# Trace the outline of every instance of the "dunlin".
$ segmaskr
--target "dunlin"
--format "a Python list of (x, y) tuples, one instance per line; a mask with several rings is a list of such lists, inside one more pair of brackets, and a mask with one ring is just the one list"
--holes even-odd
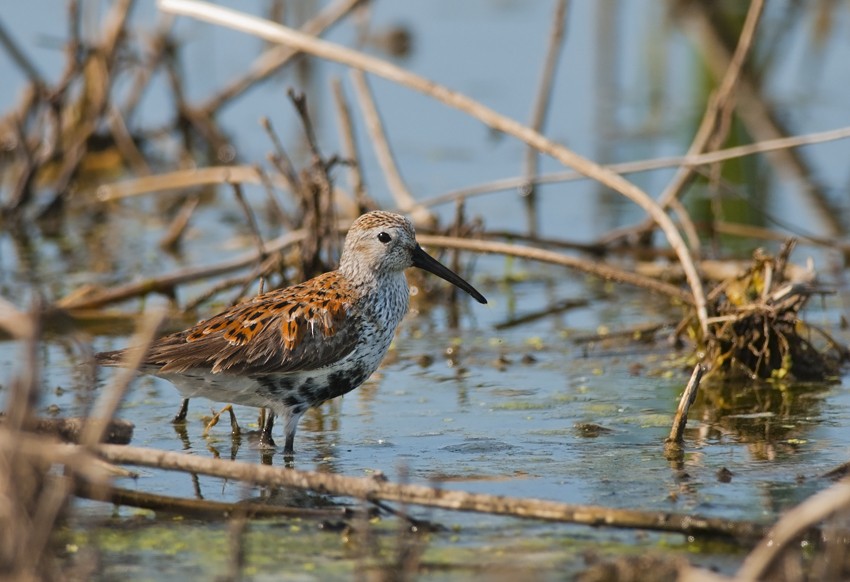
[[(408, 309), (409, 293), (404, 270), (415, 265), (461, 288), (482, 304), (487, 300), (466, 281), (422, 250), (415, 238), (414, 228), (408, 218), (380, 210), (360, 216), (347, 233), (338, 271), (327, 272), (303, 283), (263, 294), (237, 305), (186, 330), (159, 339), (150, 346), (140, 371), (171, 381), (186, 398), (199, 395), (216, 401), (268, 408), (285, 420), (285, 454), (292, 456), (298, 419), (310, 408), (347, 393), (361, 385), (375, 371), (386, 354), (397, 327)], [(97, 354), (97, 361), (104, 365), (122, 365), (125, 350)]]

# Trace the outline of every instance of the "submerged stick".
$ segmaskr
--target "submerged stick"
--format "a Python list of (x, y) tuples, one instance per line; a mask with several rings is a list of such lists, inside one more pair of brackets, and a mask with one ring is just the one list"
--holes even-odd
[(324, 509), (302, 508), (247, 501), (239, 502), (225, 502), (202, 499), (183, 498), (105, 485), (92, 486), (84, 483), (77, 483), (74, 493), (77, 497), (160, 512), (171, 513), (203, 519), (226, 519), (238, 514), (251, 518), (286, 517), (323, 520), (346, 519), (356, 516), (356, 511), (348, 507), (341, 507)]
[(695, 400), (701, 378), (704, 372), (704, 367), (700, 364), (696, 364), (689, 381), (681, 397), (671, 430), (670, 434), (666, 440), (667, 445), (681, 445), (683, 442), (683, 435), (687, 421), (689, 409)]
[[(419, 485), (393, 483), (383, 479), (368, 477), (353, 477), (210, 458), (153, 449), (110, 445), (101, 445), (95, 450), (105, 459), (112, 462), (194, 473), (249, 482), (258, 485), (289, 487), (368, 500), (380, 500), (460, 511), (484, 513), (531, 519), (630, 529), (644, 529), (694, 535), (731, 537), (742, 540), (751, 540), (761, 536), (767, 527), (753, 522), (737, 522), (721, 518), (714, 518), (663, 511), (656, 512), (572, 504), (536, 499), (519, 498), (441, 489)], [(72, 445), (63, 445), (70, 455), (77, 449)]]

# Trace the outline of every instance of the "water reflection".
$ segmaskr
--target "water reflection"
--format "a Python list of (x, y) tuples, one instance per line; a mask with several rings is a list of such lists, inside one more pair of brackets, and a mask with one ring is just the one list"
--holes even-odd
[(740, 443), (746, 443), (753, 458), (757, 460), (776, 460), (778, 456), (792, 456), (797, 454), (798, 444), (805, 441), (811, 429), (817, 425), (824, 396), (829, 393), (831, 387), (820, 383), (782, 383), (754, 382), (745, 384), (717, 382), (709, 382), (700, 387), (701, 396), (692, 412), (700, 419), (701, 427), (699, 434), (700, 439), (722, 440), (731, 438)]

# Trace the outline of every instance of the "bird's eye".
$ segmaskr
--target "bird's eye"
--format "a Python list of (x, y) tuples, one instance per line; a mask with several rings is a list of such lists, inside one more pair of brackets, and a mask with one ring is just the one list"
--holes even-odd
[(384, 232), (380, 232), (377, 236), (377, 237), (380, 242), (385, 244), (391, 242), (392, 238), (388, 233)]

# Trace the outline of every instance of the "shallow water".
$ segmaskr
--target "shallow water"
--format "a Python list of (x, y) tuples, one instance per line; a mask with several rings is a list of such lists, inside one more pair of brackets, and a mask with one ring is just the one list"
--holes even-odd
[[(567, 270), (489, 256), (476, 258), (471, 280), (490, 301), (485, 308), (461, 296), (459, 325), (450, 327), (447, 306), (415, 304), (382, 368), (360, 389), (305, 416), (296, 439), (296, 467), (362, 477), (380, 470), (391, 479), (476, 492), (773, 523), (781, 512), (829, 485), (820, 475), (849, 459), (850, 394), (847, 373), (831, 384), (704, 385), (690, 416), (682, 462), (666, 460), (662, 445), (690, 370), (687, 351), (674, 351), (664, 342), (578, 344), (576, 337), (643, 324), (676, 322), (683, 312), (641, 291), (595, 282)], [(688, 36), (666, 20), (660, 3), (622, 3), (613, 22), (622, 31), (612, 93), (600, 79), (603, 14), (594, 2), (574, 2), (549, 125), (552, 137), (601, 162), (684, 153), (703, 105), (701, 66)], [(98, 218), (85, 206), (72, 212), (63, 233), (47, 235), (34, 226), (18, 234), (0, 232), (0, 294), (24, 308), (37, 293), (56, 300), (89, 283), (110, 285), (187, 266), (210, 264), (253, 248), (239, 210), (229, 193), (220, 193), (200, 206), (181, 254), (164, 254), (156, 245), (169, 221), (162, 215), (168, 194), (131, 201)], [(374, 7), (376, 24), (405, 22), (414, 34), (415, 52), (401, 65), (463, 92), (521, 120), (528, 115), (550, 20), (549, 3), (485, 2), (381, 2)], [(600, 529), (413, 508), (410, 512), (447, 528), (428, 535), (423, 557), (423, 577), (437, 579), (530, 572), (542, 579), (561, 579), (581, 569), (591, 556), (640, 555), (648, 551), (677, 553), (698, 564), (733, 572), (745, 554), (730, 544), (639, 532)], [(229, 524), (182, 519), (82, 500), (64, 532), (69, 563), (83, 562), (93, 549), (100, 553), (102, 579), (217, 576), (227, 567)], [(375, 78), (372, 84), (405, 177), (418, 198), (520, 173), (524, 147), (424, 98)], [(766, 80), (773, 104), (797, 134), (847, 125), (846, 55), (850, 53), (850, 7), (835, 7), (834, 29), (819, 46), (810, 38), (813, 14), (788, 30)], [(309, 520), (275, 519), (250, 523), (246, 537), (246, 575), (258, 579), (350, 579), (353, 572), (392, 562), (399, 538), (395, 519), (372, 524), (375, 547), (369, 555), (345, 533)], [(134, 445), (261, 463), (261, 455), (248, 436), (234, 442), (224, 421), (205, 439), (203, 417), (221, 405), (194, 398), (183, 435), (170, 424), (181, 398), (166, 381), (140, 377), (128, 395), (119, 415), (135, 423)], [(88, 375), (86, 351), (125, 347), (132, 327), (124, 321), (104, 324), (84, 337), (49, 336), (41, 351), (44, 392), (42, 413), (82, 416), (115, 372)], [(541, 235), (586, 241), (642, 217), (638, 210), (587, 181), (541, 187)], [(737, 190), (753, 197), (744, 206), (753, 223), (774, 226), (770, 216), (802, 233), (823, 229), (799, 185), (760, 159), (744, 169)], [(187, 82), (193, 94), (203, 97), (251, 59), (259, 44), (227, 31), (181, 20), (177, 30), (189, 40)], [(244, 161), (262, 160), (270, 147), (255, 120), (267, 114), (294, 144), (292, 115), (281, 95), (294, 78), (288, 75), (227, 108), (223, 119)], [(840, 324), (850, 298), (841, 261), (836, 252), (802, 245), (792, 257), (800, 264), (808, 257), (838, 293), (812, 302), (805, 316), (847, 344), (850, 335)], [(270, 493), (219, 479), (145, 470), (137, 480), (118, 480), (118, 485), (163, 494), (234, 501)], [(835, 142), (805, 148), (815, 176), (846, 224), (847, 143)], [(471, 199), (466, 215), (482, 217), (488, 229), (524, 229), (523, 202), (514, 191)], [(327, 80), (345, 72), (333, 65), (316, 65), (308, 94), (327, 153), (337, 142)], [(62, 33), (43, 20), (31, 21), (22, 2), (7, 15), (20, 38)], [(370, 193), (389, 207), (393, 206), (363, 132), (359, 136)], [(16, 372), (20, 346), (4, 341), (0, 346), (0, 400)], [(673, 174), (670, 170), (632, 176), (641, 187), (657, 194)], [(513, 326), (509, 323), (574, 298), (587, 303)], [(723, 250), (745, 258), (760, 241), (725, 239)], [(207, 281), (179, 288), (176, 298), (184, 303), (206, 290)], [(236, 407), (241, 426), (256, 430), (257, 411)], [(329, 39), (350, 44), (355, 32), (347, 24), (331, 32)], [(136, 19), (151, 25), (153, 5), (139, 5)], [(785, 13), (771, 5), (765, 21), (779, 27)], [(263, 198), (259, 189), (246, 188), (247, 199), (259, 209)], [(40, 49), (45, 71), (54, 70), (56, 55)], [(276, 236), (278, 227), (260, 213), (264, 235)], [(161, 298), (120, 306), (135, 314)], [(155, 91), (143, 114), (155, 117), (158, 110)], [(707, 204), (699, 184), (692, 212)], [(666, 78), (652, 80), (652, 66), (665, 67)], [(818, 70), (805, 58), (817, 48)], [(299, 502), (315, 506), (315, 497), (299, 495)], [(197, 315), (202, 318), (220, 306), (206, 306)], [(562, 169), (544, 159), (543, 171)], [(279, 449), (270, 462), (284, 463)]]
[[(438, 314), (408, 319), (387, 362), (369, 382), (345, 397), (305, 415), (296, 439), (296, 468), (362, 477), (381, 472), (392, 480), (484, 493), (547, 499), (570, 503), (700, 514), (705, 516), (770, 523), (782, 512), (829, 485), (820, 475), (846, 461), (850, 443), (846, 426), (850, 413), (850, 396), (845, 383), (822, 385), (706, 386), (691, 413), (682, 462), (666, 460), (662, 446), (689, 371), (664, 348), (577, 348), (568, 337), (574, 328), (542, 323), (502, 336), (483, 332), (500, 309), (498, 300), (486, 313), (453, 332), (435, 323)], [(492, 573), (513, 567), (546, 578), (580, 570), (588, 556), (640, 555), (642, 551), (679, 553), (692, 561), (731, 572), (743, 557), (740, 546), (685, 537), (551, 524), (481, 515), (412, 508), (411, 513), (448, 529), (427, 535), (423, 573), (430, 579)], [(228, 524), (156, 516), (145, 511), (80, 501), (77, 522), (69, 534), (75, 548), (92, 544), (103, 552), (104, 576), (214, 575), (227, 565)], [(382, 551), (366, 560), (350, 536), (308, 519), (267, 519), (250, 524), (246, 538), (248, 572), (256, 576), (280, 574), (346, 578), (370, 564), (390, 562), (399, 537), (394, 519), (373, 527)], [(224, 420), (205, 439), (202, 434), (210, 402), (194, 398), (184, 435), (168, 422), (179, 406), (179, 394), (165, 381), (145, 377), (137, 382), (120, 415), (137, 423), (133, 444), (252, 462), (267, 461), (248, 435), (234, 441)], [(161, 494), (234, 501), (269, 496), (269, 491), (219, 479), (145, 470), (139, 478), (118, 480), (117, 485)], [(352, 501), (281, 491), (276, 502), (311, 507)], [(81, 412), (79, 395), (71, 391), (56, 399), (63, 415)], [(628, 319), (639, 306), (625, 291), (610, 312)], [(238, 419), (244, 428), (257, 430), (256, 410), (237, 407)], [(728, 483), (720, 478), (720, 470), (732, 472)], [(270, 462), (283, 464), (280, 448)], [(434, 360), (423, 367), (423, 354)], [(152, 570), (148, 557), (158, 557)]]

